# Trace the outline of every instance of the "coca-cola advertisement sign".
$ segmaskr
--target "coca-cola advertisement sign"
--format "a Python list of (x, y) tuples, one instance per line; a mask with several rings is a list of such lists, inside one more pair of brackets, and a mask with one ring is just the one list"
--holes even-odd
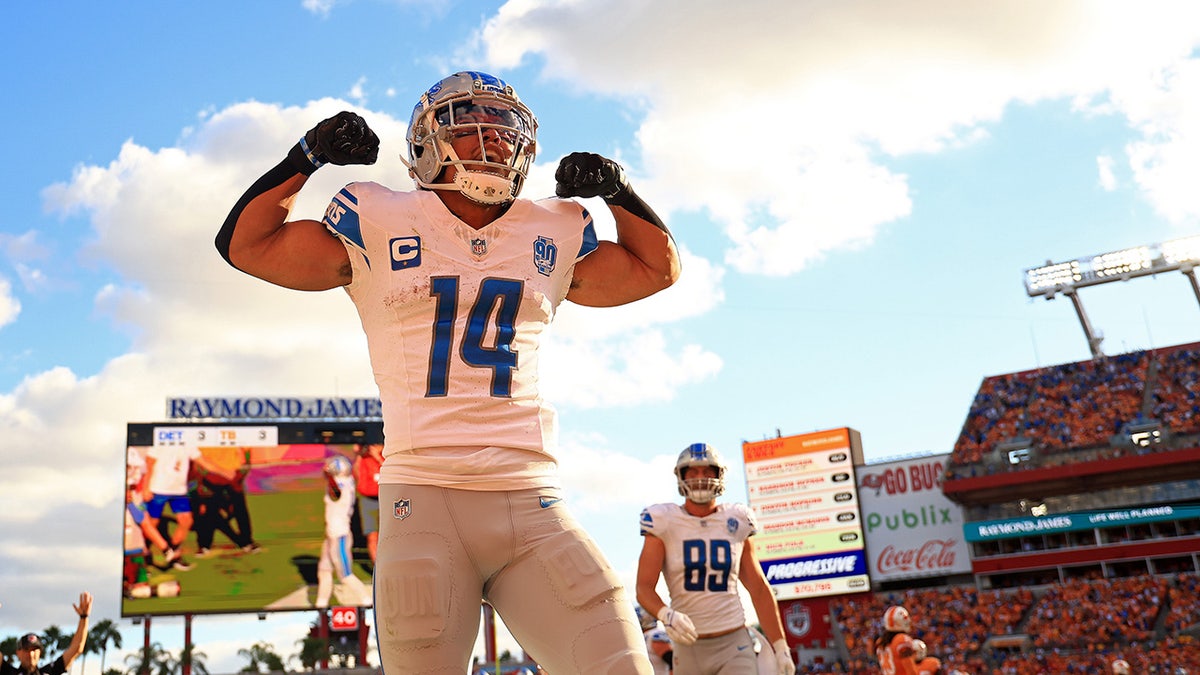
[(915, 459), (867, 465), (859, 468), (859, 498), (863, 515), (869, 572), (874, 581), (970, 573), (970, 554), (963, 536), (963, 517), (960, 507), (946, 498), (941, 489), (941, 478), (949, 455), (934, 455)]

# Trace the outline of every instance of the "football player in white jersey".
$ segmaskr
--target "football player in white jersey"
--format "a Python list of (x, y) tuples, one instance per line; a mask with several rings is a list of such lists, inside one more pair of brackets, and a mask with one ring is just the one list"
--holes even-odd
[(326, 459), (323, 469), (326, 488), (323, 498), (324, 507), (325, 535), (317, 568), (318, 584), (315, 608), (327, 608), (336, 586), (336, 593), (339, 603), (346, 605), (360, 606), (369, 604), (370, 594), (363, 583), (353, 572), (351, 520), (356, 503), (356, 488), (351, 461), (343, 455), (335, 454)]
[[(372, 164), (378, 156), (379, 140), (358, 114), (343, 112), (318, 124), (242, 196), (223, 224), (214, 242), (222, 256), (236, 268), (280, 286), (308, 291), (344, 287), (358, 309), (382, 403), (386, 457), (380, 473), (380, 530), (375, 573), (375, 612), (382, 667), (392, 673), (466, 671), (479, 626), (481, 600), (487, 598), (526, 652), (551, 673), (651, 673), (636, 617), (618, 576), (563, 503), (554, 454), (557, 442), (556, 414), (538, 392), (538, 344), (562, 299), (589, 306), (616, 306), (641, 299), (672, 285), (679, 276), (679, 255), (666, 225), (633, 190), (619, 165), (596, 154), (574, 152), (561, 160), (555, 174), (557, 197), (535, 201), (517, 198), (535, 154), (537, 121), (509, 84), (483, 72), (460, 72), (443, 79), (421, 95), (409, 121), (407, 163), (418, 190), (396, 191), (374, 183), (350, 183), (334, 197), (322, 220), (289, 219), (293, 201), (311, 173), (324, 164)], [(589, 211), (572, 197), (601, 197), (615, 220), (618, 241), (597, 241)]]
[[(725, 466), (714, 447), (699, 442), (684, 449), (677, 459), (675, 471), (679, 493), (686, 498), (684, 504), (662, 503), (649, 506), (641, 514), (642, 549), (637, 572), (637, 602), (662, 621), (674, 645), (674, 675), (757, 675), (757, 640), (747, 623), (737, 586), (739, 581), (747, 590), (759, 621), (772, 646), (778, 675), (794, 675), (795, 667), (784, 633), (776, 602), (755, 555), (750, 537), (758, 531), (754, 513), (744, 504), (718, 504), (716, 499), (724, 490)], [(665, 604), (656, 589), (660, 574), (665, 578), (671, 604)]]
[(635, 611), (643, 631), (648, 654), (653, 668), (654, 675), (670, 675), (672, 670), (673, 652), (673, 646), (665, 630), (661, 628), (658, 620), (639, 605), (635, 605)]

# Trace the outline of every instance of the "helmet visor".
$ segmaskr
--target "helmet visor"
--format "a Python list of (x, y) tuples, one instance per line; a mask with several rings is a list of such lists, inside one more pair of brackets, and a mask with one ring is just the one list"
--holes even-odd
[(454, 133), (460, 131), (471, 134), (478, 127), (496, 130), (510, 136), (506, 139), (513, 143), (521, 136), (532, 136), (533, 124), (526, 111), (515, 109), (502, 102), (476, 98), (452, 103), (437, 109), (434, 118), (439, 128), (448, 128)]

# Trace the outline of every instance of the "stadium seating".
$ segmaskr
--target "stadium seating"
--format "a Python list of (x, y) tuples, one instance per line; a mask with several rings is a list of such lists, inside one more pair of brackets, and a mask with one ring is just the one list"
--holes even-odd
[(1157, 420), (1172, 436), (1200, 435), (1200, 343), (1104, 357), (985, 378), (976, 393), (951, 456), (949, 471), (950, 477), (966, 477), (1032, 466), (995, 460), (995, 451), (1019, 440), (1035, 450), (1042, 465), (1071, 461), (1069, 455), (1084, 451), (1108, 448), (1132, 424)]
[[(1002, 673), (1009, 675), (1107, 672), (1107, 664), (1120, 657), (1135, 665), (1135, 672), (1173, 673), (1180, 667), (1200, 673), (1200, 646), (1194, 638), (1200, 627), (1200, 574), (1187, 573), (1162, 576), (1145, 575), (1116, 579), (1076, 579), (1032, 589), (1027, 587), (1008, 591), (978, 591), (972, 586), (939, 587), (844, 597), (831, 602), (830, 609), (844, 647), (842, 661), (818, 667), (817, 672), (865, 675), (879, 672), (870, 648), (873, 639), (881, 633), (880, 618), (888, 605), (903, 604), (913, 617), (914, 635), (927, 642), (929, 653), (942, 659), (946, 671), (957, 666), (971, 673)], [(988, 647), (994, 636), (1028, 635), (1026, 651), (1007, 651)]]

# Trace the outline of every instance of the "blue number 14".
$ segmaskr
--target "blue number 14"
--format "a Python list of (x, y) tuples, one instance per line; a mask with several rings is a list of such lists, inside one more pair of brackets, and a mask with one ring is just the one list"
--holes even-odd
[[(512, 392), (512, 372), (517, 363), (517, 354), (512, 348), (515, 332), (515, 324), (524, 282), (508, 279), (488, 278), (481, 283), (477, 298), (471, 308), (459, 351), (463, 362), (472, 367), (492, 369), (491, 397), (510, 397)], [(426, 397), (447, 396), (451, 356), (453, 348), (455, 323), (459, 304), (459, 279), (455, 277), (432, 277), (430, 293), (436, 300)], [(495, 346), (485, 346), (483, 342), (489, 328), (494, 328)]]

